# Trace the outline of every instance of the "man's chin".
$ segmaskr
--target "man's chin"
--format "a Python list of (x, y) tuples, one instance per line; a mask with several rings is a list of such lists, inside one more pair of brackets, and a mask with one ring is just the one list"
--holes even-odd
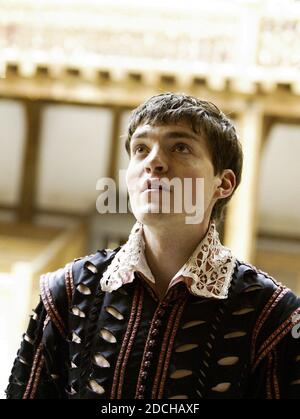
[(163, 224), (176, 222), (176, 223), (180, 222), (181, 219), (184, 224), (184, 214), (174, 213), (168, 213), (160, 211), (153, 212), (149, 211), (140, 211), (134, 214), (135, 218), (143, 224), (148, 225), (156, 225), (162, 223), (164, 223)]

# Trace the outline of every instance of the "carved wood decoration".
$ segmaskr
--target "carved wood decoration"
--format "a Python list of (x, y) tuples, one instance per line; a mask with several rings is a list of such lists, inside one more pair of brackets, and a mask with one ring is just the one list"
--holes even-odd
[[(49, 99), (58, 101), (107, 105), (134, 106), (153, 93), (163, 90), (182, 90), (208, 98), (212, 96), (222, 105), (226, 103), (230, 110), (239, 111), (240, 102), (250, 99), (260, 100), (266, 113), (299, 116), (299, 102), (300, 84), (299, 80), (300, 48), (299, 44), (300, 10), (299, 2), (288, 0), (281, 2), (229, 2), (214, 0), (206, 4), (191, 3), (189, 8), (182, 4), (167, 1), (142, 3), (131, 0), (116, 2), (84, 0), (64, 1), (46, 0), (41, 3), (33, 0), (0, 0), (1, 21), (0, 30), (1, 47), (0, 70), (0, 95), (6, 97), (24, 97)], [(275, 94), (281, 109), (273, 101)], [(284, 4), (285, 13), (281, 13)]]

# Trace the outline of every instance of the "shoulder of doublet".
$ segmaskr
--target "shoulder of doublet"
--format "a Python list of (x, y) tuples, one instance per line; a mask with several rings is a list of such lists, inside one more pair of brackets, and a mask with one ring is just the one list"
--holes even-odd
[(57, 326), (62, 335), (64, 335), (68, 314), (72, 307), (75, 289), (79, 287), (84, 294), (86, 289), (90, 293), (95, 290), (100, 277), (105, 269), (109, 264), (118, 250), (103, 249), (96, 252), (96, 253), (77, 258), (55, 271), (43, 274), (40, 278), (40, 290), (41, 298), (49, 316)]
[(238, 260), (236, 268), (237, 288), (238, 292), (249, 292), (253, 290), (262, 290), (266, 295), (270, 293), (271, 294), (280, 288), (285, 288), (285, 286), (278, 281), (269, 274), (259, 269), (252, 264), (241, 261)]

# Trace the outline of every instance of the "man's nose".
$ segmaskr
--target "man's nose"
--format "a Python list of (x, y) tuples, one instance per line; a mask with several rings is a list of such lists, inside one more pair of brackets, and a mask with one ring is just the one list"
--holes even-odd
[(155, 150), (153, 149), (150, 153), (148, 157), (145, 162), (145, 171), (148, 173), (163, 173), (167, 172), (168, 168), (167, 160), (165, 155), (164, 155), (162, 150)]

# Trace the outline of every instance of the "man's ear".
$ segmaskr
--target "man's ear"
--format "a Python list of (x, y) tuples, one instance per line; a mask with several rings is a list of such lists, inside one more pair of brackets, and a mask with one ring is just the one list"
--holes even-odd
[(222, 174), (218, 176), (218, 185), (216, 191), (215, 196), (217, 199), (221, 199), (229, 197), (233, 192), (235, 188), (236, 184), (236, 177), (234, 173), (231, 169), (225, 169), (222, 173)]

